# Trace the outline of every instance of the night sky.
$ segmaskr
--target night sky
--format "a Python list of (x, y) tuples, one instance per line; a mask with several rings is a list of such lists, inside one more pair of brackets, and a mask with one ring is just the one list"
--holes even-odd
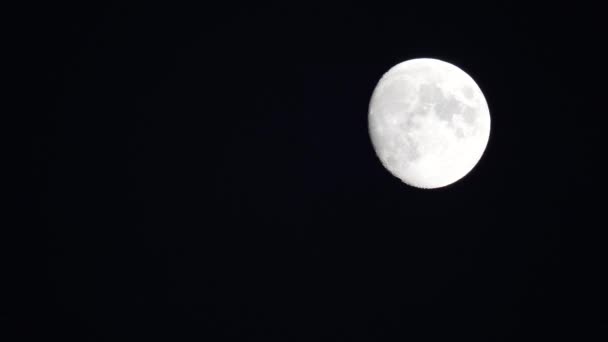
[[(294, 6), (285, 1), (270, 5), (143, 3), (107, 2), (33, 5), (22, 27), (29, 49), (24, 58), (31, 81), (25, 108), (28, 134), (22, 139), (32, 166), (20, 198), (28, 203), (16, 235), (26, 244), (8, 260), (12, 286), (3, 318), (26, 341), (590, 341), (589, 336), (608, 338), (603, 276), (606, 270), (603, 243), (602, 195), (596, 188), (600, 118), (606, 114), (592, 104), (606, 87), (598, 74), (602, 59), (593, 50), (603, 43), (597, 9), (568, 5), (533, 6), (488, 1), (483, 4), (429, 1), (355, 4), (343, 2)], [(437, 58), (459, 66), (477, 82), (489, 104), (492, 129), (487, 149), (473, 172), (446, 188), (423, 190), (409, 187), (385, 170), (373, 152), (367, 128), (368, 105), (374, 87), (384, 72), (399, 62), (420, 57)]]

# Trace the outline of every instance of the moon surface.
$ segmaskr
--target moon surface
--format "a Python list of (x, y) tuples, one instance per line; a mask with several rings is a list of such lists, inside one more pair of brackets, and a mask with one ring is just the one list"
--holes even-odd
[(386, 169), (405, 183), (414, 187), (427, 189), (444, 187), (458, 181), (469, 173), (479, 161), (488, 143), (490, 132), (490, 115), (488, 105), (481, 90), (472, 78), (461, 69), (449, 63), (435, 59), (420, 58), (406, 61), (396, 65), (386, 72), (379, 81), (372, 95), (369, 106), (369, 133), (376, 154)]

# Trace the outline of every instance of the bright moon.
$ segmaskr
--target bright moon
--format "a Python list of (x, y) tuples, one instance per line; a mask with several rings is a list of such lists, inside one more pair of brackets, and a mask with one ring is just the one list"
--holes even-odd
[(369, 131), (373, 146), (378, 157), (385, 168), (408, 185), (426, 189), (444, 187), (457, 181), (469, 173), (479, 161), (488, 143), (490, 131), (490, 117), (488, 105), (480, 89), (473, 79), (461, 69), (449, 63), (435, 59), (422, 58), (405, 61), (393, 67), (382, 76), (373, 93), (369, 106)]

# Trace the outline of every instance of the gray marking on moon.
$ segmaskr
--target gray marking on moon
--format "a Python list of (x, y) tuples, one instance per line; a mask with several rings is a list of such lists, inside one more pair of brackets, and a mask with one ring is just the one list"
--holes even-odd
[(438, 99), (443, 98), (443, 94), (441, 90), (437, 85), (433, 84), (426, 83), (420, 85), (419, 89), (419, 93), (420, 99), (423, 104), (436, 104)]
[[(401, 108), (401, 114), (407, 119), (407, 125), (400, 124), (400, 127), (404, 132), (412, 128), (412, 121), (415, 116), (425, 116), (432, 112), (441, 120), (447, 123), (449, 127), (453, 129), (455, 136), (459, 138), (464, 138), (465, 134), (462, 128), (457, 127), (454, 122), (454, 116), (462, 116), (465, 123), (473, 128), (477, 115), (475, 108), (463, 103), (450, 93), (446, 94), (444, 90), (436, 84), (432, 83), (423, 83), (418, 88), (419, 98), (415, 108)], [(471, 87), (465, 87), (468, 91), (472, 92)]]
[(459, 138), (464, 138), (465, 136), (463, 129), (460, 127), (456, 127), (455, 130), (455, 135)]
[(471, 100), (473, 97), (473, 91), (470, 86), (466, 86), (462, 88), (462, 90), (463, 94), (466, 99)]
[(473, 107), (469, 106), (464, 106), (464, 107), (461, 113), (464, 119), (464, 120), (467, 124), (474, 125), (477, 119), (477, 109)]
[(460, 102), (453, 97), (446, 97), (441, 94), (440, 98), (436, 99), (437, 103), (435, 107), (436, 113), (440, 119), (448, 122), (452, 124), (454, 115), (459, 114), (461, 109)]

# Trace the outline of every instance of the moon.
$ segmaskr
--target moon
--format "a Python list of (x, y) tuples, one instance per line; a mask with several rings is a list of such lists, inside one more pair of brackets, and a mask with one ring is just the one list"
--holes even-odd
[(440, 60), (428, 58), (419, 58), (405, 61), (392, 67), (382, 76), (374, 90), (370, 101), (368, 120), (370, 137), (375, 151), (383, 166), (392, 174), (410, 186), (426, 189), (445, 187), (461, 179), (471, 171), (482, 157), (488, 143), (490, 132), (490, 117), (489, 108), (481, 89), (469, 75), (459, 68), (451, 64)]

